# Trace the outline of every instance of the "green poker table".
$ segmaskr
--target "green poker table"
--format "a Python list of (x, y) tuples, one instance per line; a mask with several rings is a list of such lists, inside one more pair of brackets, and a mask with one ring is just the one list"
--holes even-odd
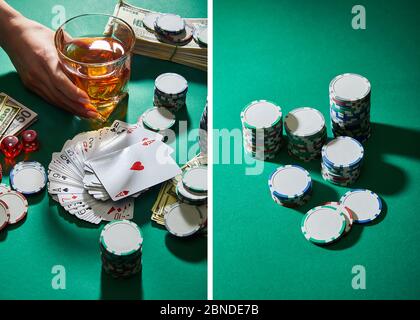
[[(214, 75), (213, 125), (214, 129), (214, 165), (213, 174), (214, 196), (214, 299), (420, 299), (420, 232), (419, 223), (420, 139), (419, 76), (420, 59), (418, 1), (387, 1), (367, 0), (359, 3), (366, 9), (366, 29), (352, 29), (352, 7), (360, 2), (345, 0), (297, 1), (214, 0)], [(336, 186), (322, 180), (319, 160), (306, 163), (291, 158), (284, 147), (273, 161), (255, 161), (243, 153), (241, 131), (240, 112), (250, 101), (264, 99), (273, 101), (282, 107), (283, 116), (296, 107), (312, 107), (321, 111), (326, 119), (328, 136), (332, 138), (329, 113), (329, 83), (337, 75), (350, 72), (362, 74), (370, 80), (372, 87), (371, 118), (373, 135), (365, 145), (365, 156), (361, 177), (351, 188), (371, 189), (380, 196), (385, 204), (381, 216), (371, 224), (354, 226), (347, 236), (334, 244), (325, 247), (314, 245), (306, 240), (300, 229), (302, 217), (309, 209), (328, 201), (337, 201), (349, 188)], [(271, 198), (267, 183), (270, 175), (277, 167), (286, 164), (297, 164), (308, 170), (313, 181), (312, 199), (305, 205), (295, 210), (279, 206)]]
[[(151, 222), (151, 210), (161, 186), (156, 186), (135, 201), (134, 221), (139, 225), (143, 234), (143, 267), (142, 274), (129, 279), (113, 279), (102, 271), (99, 246), (100, 227), (79, 220), (67, 213), (50, 198), (46, 190), (37, 195), (28, 197), (29, 209), (26, 219), (17, 225), (10, 225), (0, 233), (0, 299), (207, 299), (207, 239), (204, 235), (184, 240), (170, 236), (165, 229)], [(129, 99), (125, 110), (118, 110), (121, 119), (129, 123), (136, 123), (139, 116), (153, 104), (154, 79), (161, 73), (175, 72), (184, 76), (190, 82), (187, 100), (187, 111), (180, 112), (178, 120), (188, 120), (188, 130), (177, 130), (177, 141), (171, 144), (179, 155), (177, 145), (182, 138), (185, 142), (190, 129), (199, 128), (199, 121), (206, 102), (207, 92), (207, 73), (170, 62), (134, 55), (132, 63), (132, 72), (129, 84)], [(25, 89), (6, 53), (0, 48), (0, 90), (38, 113), (40, 119), (30, 127), (38, 132), (41, 146), (40, 150), (28, 156), (29, 160), (40, 161), (46, 168), (50, 162), (52, 153), (60, 150), (65, 141), (80, 132), (90, 130), (92, 125), (73, 116), (65, 111), (47, 103), (38, 96)], [(51, 0), (35, 1), (22, 1), (10, 0), (9, 4), (29, 18), (51, 27), (59, 5), (64, 8), (67, 19), (83, 13), (96, 12), (112, 14), (116, 1), (112, 0), (58, 1)], [(207, 2), (191, 0), (159, 1), (154, 0), (138, 1), (131, 0), (131, 4), (158, 11), (176, 13), (186, 17), (207, 17)], [(54, 278), (57, 274), (57, 266), (65, 271), (65, 289), (53, 289)], [(10, 165), (7, 169), (2, 155), (3, 183), (9, 184), (8, 175)], [(177, 155), (177, 162), (181, 165), (188, 160)], [(23, 160), (24, 156), (18, 156), (17, 161)]]

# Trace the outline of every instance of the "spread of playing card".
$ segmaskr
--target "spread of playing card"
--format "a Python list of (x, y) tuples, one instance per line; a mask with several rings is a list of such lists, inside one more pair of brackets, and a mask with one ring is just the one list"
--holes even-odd
[(117, 219), (132, 219), (134, 211), (134, 199), (151, 187), (170, 179), (179, 174), (181, 170), (171, 156), (174, 149), (162, 142), (162, 135), (147, 129), (140, 124), (131, 125), (121, 121), (117, 120), (110, 127), (78, 134), (72, 139), (65, 142), (61, 151), (53, 153), (48, 169), (48, 190), (53, 199), (58, 202), (66, 211), (80, 219), (96, 224), (103, 220), (110, 221)]

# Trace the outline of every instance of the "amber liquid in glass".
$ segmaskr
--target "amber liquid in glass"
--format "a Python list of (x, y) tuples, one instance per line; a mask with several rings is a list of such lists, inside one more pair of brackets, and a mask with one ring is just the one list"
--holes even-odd
[(92, 38), (80, 38), (72, 40), (67, 43), (63, 51), (68, 58), (64, 62), (65, 71), (73, 83), (89, 95), (91, 104), (94, 106), (104, 121), (108, 118), (118, 103), (125, 96), (127, 89), (127, 85), (130, 75), (130, 54), (125, 57), (124, 46), (117, 39), (108, 37), (96, 37)]

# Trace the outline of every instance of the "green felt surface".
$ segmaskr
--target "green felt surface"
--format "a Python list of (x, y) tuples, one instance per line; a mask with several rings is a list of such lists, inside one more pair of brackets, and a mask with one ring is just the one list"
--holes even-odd
[[(57, 206), (46, 192), (29, 198), (30, 207), (26, 222), (0, 232), (0, 299), (207, 299), (207, 244), (205, 236), (182, 240), (169, 236), (166, 230), (157, 227), (150, 222), (151, 209), (159, 189), (157, 186), (136, 200), (134, 221), (141, 226), (144, 239), (142, 276), (126, 280), (115, 280), (101, 273), (101, 264), (98, 244), (100, 228), (76, 219)], [(24, 88), (5, 52), (0, 49), (0, 90), (10, 95), (39, 114), (39, 121), (31, 127), (38, 131), (41, 143), (40, 151), (30, 156), (30, 160), (37, 160), (47, 167), (52, 152), (60, 150), (65, 141), (80, 132), (89, 129), (88, 125), (60, 109), (50, 105)], [(134, 55), (129, 89), (130, 93), (126, 122), (135, 123), (145, 109), (152, 105), (154, 80), (160, 73), (175, 72), (182, 74), (189, 82), (188, 111), (180, 113), (179, 119), (188, 121), (188, 129), (198, 128), (200, 116), (206, 102), (207, 90), (207, 73), (168, 62)], [(65, 6), (67, 18), (83, 13), (92, 12), (112, 13), (116, 1), (111, 0), (103, 1), (55, 1), (51, 0), (37, 1), (7, 1), (26, 16), (51, 27), (53, 5)], [(186, 0), (168, 1), (133, 1), (132, 4), (163, 12), (173, 12), (188, 17), (207, 17), (207, 1)], [(50, 284), (54, 276), (51, 272), (54, 265), (65, 266), (67, 280), (65, 290), (54, 290)], [(187, 132), (178, 133), (178, 140), (186, 140)], [(2, 182), (8, 183), (7, 173)], [(177, 157), (178, 162), (182, 163), (183, 159)], [(178, 144), (172, 143), (176, 149)]]
[[(338, 74), (349, 72), (359, 73), (366, 76), (372, 83), (372, 110), (373, 134), (366, 146), (366, 157), (361, 178), (354, 187), (371, 189), (381, 196), (387, 208), (380, 219), (371, 225), (355, 225), (350, 234), (335, 245), (321, 248), (306, 241), (300, 230), (301, 217), (309, 209), (326, 201), (336, 201), (349, 189), (334, 186), (321, 180), (319, 161), (304, 163), (291, 159), (284, 148), (274, 162), (266, 162), (261, 175), (245, 175), (245, 169), (256, 165), (233, 164), (234, 151), (231, 147), (231, 164), (219, 164), (214, 167), (214, 298), (293, 299), (383, 299), (420, 298), (420, 231), (419, 224), (420, 139), (419, 36), (419, 1), (363, 1), (367, 11), (367, 30), (355, 30), (351, 28), (351, 8), (356, 2), (347, 0), (339, 1), (254, 1), (214, 0), (214, 128), (241, 129), (240, 110), (250, 101), (260, 99), (276, 101), (283, 109), (284, 115), (297, 106), (309, 106), (320, 109), (329, 122), (328, 84)], [(313, 196), (308, 204), (298, 210), (286, 209), (275, 204), (270, 196), (266, 180), (278, 164), (300, 164), (310, 171), (314, 183)], [(356, 265), (363, 265), (366, 269), (366, 290), (353, 290), (351, 268)], [(242, 157), (242, 161), (250, 161), (249, 157)], [(214, 161), (221, 163), (221, 155)], [(331, 138), (331, 129), (328, 124), (328, 133)]]

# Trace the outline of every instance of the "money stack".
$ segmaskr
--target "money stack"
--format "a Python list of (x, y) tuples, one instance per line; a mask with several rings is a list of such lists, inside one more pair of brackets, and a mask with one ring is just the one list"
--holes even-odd
[(17, 135), (27, 128), (34, 122), (38, 119), (38, 114), (18, 102), (6, 94), (4, 93), (0, 93), (0, 141), (5, 137), (11, 135)]
[[(185, 28), (182, 32), (177, 34), (173, 32), (169, 35), (168, 32), (156, 32), (155, 25), (157, 19), (163, 15), (168, 16), (169, 15), (130, 5), (121, 0), (117, 4), (114, 10), (113, 15), (124, 20), (133, 28), (136, 38), (136, 42), (133, 51), (134, 53), (154, 58), (171, 61), (206, 71), (207, 69), (207, 19), (203, 18), (184, 18)], [(108, 24), (105, 33), (111, 31), (111, 24)]]

